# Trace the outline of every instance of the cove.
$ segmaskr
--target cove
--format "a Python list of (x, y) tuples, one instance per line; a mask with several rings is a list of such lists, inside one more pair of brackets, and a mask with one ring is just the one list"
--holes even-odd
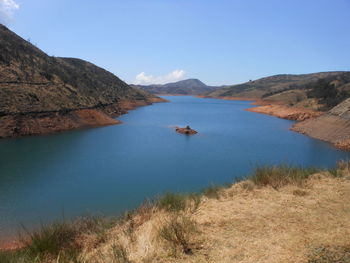
[[(248, 174), (259, 164), (273, 164), (286, 163), (307, 166), (332, 167), (338, 159), (349, 159), (350, 154), (336, 149), (328, 144), (288, 130), (294, 122), (265, 115), (248, 112), (243, 110), (250, 107), (249, 102), (198, 98), (187, 96), (164, 96), (170, 103), (159, 103), (139, 108), (119, 118), (124, 124), (92, 129), (67, 132), (53, 135), (0, 140), (0, 240), (17, 233), (21, 223), (30, 229), (44, 223), (87, 214), (117, 215), (126, 210), (134, 208), (144, 200), (169, 191), (190, 192), (199, 190), (211, 184), (222, 184)], [(185, 127), (188, 124), (200, 133), (192, 136), (186, 136), (175, 132), (174, 126)]]

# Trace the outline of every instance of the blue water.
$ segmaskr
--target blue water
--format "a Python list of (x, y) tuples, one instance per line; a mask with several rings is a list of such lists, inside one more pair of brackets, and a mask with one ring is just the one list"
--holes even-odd
[[(170, 103), (160, 103), (140, 108), (120, 117), (124, 124), (100, 128), (68, 132), (54, 135), (0, 140), (0, 238), (16, 232), (21, 223), (30, 228), (44, 222), (81, 215), (87, 213), (94, 214), (117, 215), (140, 204), (145, 198), (150, 198), (167, 191), (179, 191), (183, 192), (196, 191), (211, 184), (219, 184), (233, 181), (235, 177), (246, 175), (258, 164), (269, 164), (288, 163), (301, 165), (331, 167), (340, 159), (349, 159), (350, 154), (336, 149), (325, 143), (288, 130), (294, 122), (264, 115), (243, 111), (250, 106), (248, 102), (205, 99), (184, 96), (166, 97)], [(192, 136), (177, 134), (172, 127), (189, 125), (198, 130), (199, 134)]]

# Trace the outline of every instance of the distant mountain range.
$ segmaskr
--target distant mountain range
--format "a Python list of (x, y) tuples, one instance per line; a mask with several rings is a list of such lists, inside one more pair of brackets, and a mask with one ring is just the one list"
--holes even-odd
[(212, 92), (223, 87), (218, 87), (208, 86), (199, 80), (197, 79), (189, 79), (180, 81), (172, 83), (171, 83), (160, 85), (161, 84), (145, 85), (131, 85), (153, 94), (166, 95), (164, 94), (177, 95), (199, 95), (205, 93)]

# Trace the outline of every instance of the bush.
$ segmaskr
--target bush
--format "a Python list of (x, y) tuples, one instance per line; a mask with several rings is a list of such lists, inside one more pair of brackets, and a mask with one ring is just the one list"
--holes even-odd
[(160, 230), (159, 234), (161, 238), (162, 238), (171, 244), (175, 248), (181, 248), (184, 254), (192, 254), (191, 241), (193, 236), (197, 231), (197, 227), (195, 222), (188, 217), (183, 215), (176, 214), (166, 221), (164, 225)]

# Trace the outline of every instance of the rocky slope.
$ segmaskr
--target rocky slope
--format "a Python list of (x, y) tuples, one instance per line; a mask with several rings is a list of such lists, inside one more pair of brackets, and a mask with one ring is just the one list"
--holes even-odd
[(0, 24), (0, 137), (8, 137), (52, 132), (78, 128), (114, 124), (119, 122), (111, 118), (127, 111), (121, 106), (123, 102), (128, 102), (132, 105), (145, 105), (155, 101), (161, 101), (161, 99), (145, 92), (131, 87), (111, 73), (88, 62), (79, 59), (69, 58), (50, 57), (43, 52), (8, 29)]
[(209, 92), (212, 92), (220, 87), (216, 87), (208, 86), (199, 80), (197, 79), (188, 79), (186, 80), (185, 80), (173, 83), (170, 83), (162, 85), (151, 85), (145, 86), (141, 85), (135, 86), (143, 90), (154, 94), (179, 95), (197, 95)]

